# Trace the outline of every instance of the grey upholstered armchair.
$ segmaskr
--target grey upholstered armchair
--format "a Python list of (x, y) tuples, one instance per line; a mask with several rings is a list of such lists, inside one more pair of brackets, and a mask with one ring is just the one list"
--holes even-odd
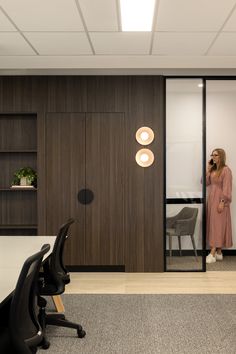
[(172, 256), (172, 237), (177, 235), (178, 239), (180, 256), (182, 255), (181, 248), (181, 237), (184, 236), (190, 236), (195, 254), (196, 258), (197, 256), (197, 252), (195, 243), (194, 238), (194, 233), (198, 212), (198, 208), (184, 207), (178, 214), (172, 217), (167, 217), (166, 222), (166, 235), (169, 236), (169, 255)]

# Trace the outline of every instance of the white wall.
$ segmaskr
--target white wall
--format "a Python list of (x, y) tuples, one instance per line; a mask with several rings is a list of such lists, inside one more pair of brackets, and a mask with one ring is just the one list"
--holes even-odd
[(206, 118), (207, 140), (207, 159), (214, 148), (223, 148), (226, 152), (226, 162), (232, 171), (233, 177), (233, 190), (231, 210), (233, 233), (233, 249), (236, 249), (236, 81), (226, 80), (213, 81), (208, 80), (206, 85), (207, 95), (206, 105), (207, 113)]

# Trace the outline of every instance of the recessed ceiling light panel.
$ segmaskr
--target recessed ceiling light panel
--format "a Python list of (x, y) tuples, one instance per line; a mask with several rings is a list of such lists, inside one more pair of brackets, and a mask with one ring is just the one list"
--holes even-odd
[(120, 0), (121, 18), (122, 27), (122, 31), (151, 31), (152, 29), (153, 18), (154, 14), (155, 0)]

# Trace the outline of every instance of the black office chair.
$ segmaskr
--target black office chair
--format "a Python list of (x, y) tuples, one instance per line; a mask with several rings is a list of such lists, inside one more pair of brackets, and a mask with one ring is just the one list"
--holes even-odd
[(53, 296), (62, 294), (65, 290), (65, 285), (70, 282), (70, 277), (68, 272), (64, 265), (63, 260), (63, 253), (65, 242), (69, 235), (68, 232), (71, 225), (75, 220), (70, 218), (66, 223), (61, 226), (57, 235), (53, 250), (50, 256), (47, 260), (43, 265), (43, 271), (44, 272), (40, 273), (39, 288), (40, 295), (38, 299), (38, 306), (40, 307), (39, 314), (39, 320), (43, 329), (44, 335), (43, 343), (42, 344), (42, 348), (47, 349), (50, 344), (45, 335), (45, 330), (47, 325), (52, 325), (64, 327), (73, 328), (77, 330), (77, 334), (79, 338), (83, 338), (86, 334), (81, 325), (71, 322), (66, 319), (64, 314), (59, 313), (55, 313), (51, 314), (46, 313), (46, 309), (47, 301), (41, 296)]
[(37, 299), (38, 279), (38, 275), (43, 257), (50, 249), (50, 245), (44, 245), (39, 252), (28, 258), (24, 263), (14, 291), (3, 303), (0, 309), (1, 324), (0, 327), (0, 353), (9, 354), (31, 354), (37, 352), (37, 347), (42, 341), (43, 337), (43, 333), (35, 312), (35, 308)]

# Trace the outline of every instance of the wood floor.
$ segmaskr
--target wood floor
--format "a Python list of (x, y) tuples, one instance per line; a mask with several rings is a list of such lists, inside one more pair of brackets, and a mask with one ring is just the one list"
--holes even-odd
[(81, 294), (166, 294), (236, 294), (236, 271), (209, 271), (205, 273), (71, 273), (71, 283), (66, 286), (66, 293)]

